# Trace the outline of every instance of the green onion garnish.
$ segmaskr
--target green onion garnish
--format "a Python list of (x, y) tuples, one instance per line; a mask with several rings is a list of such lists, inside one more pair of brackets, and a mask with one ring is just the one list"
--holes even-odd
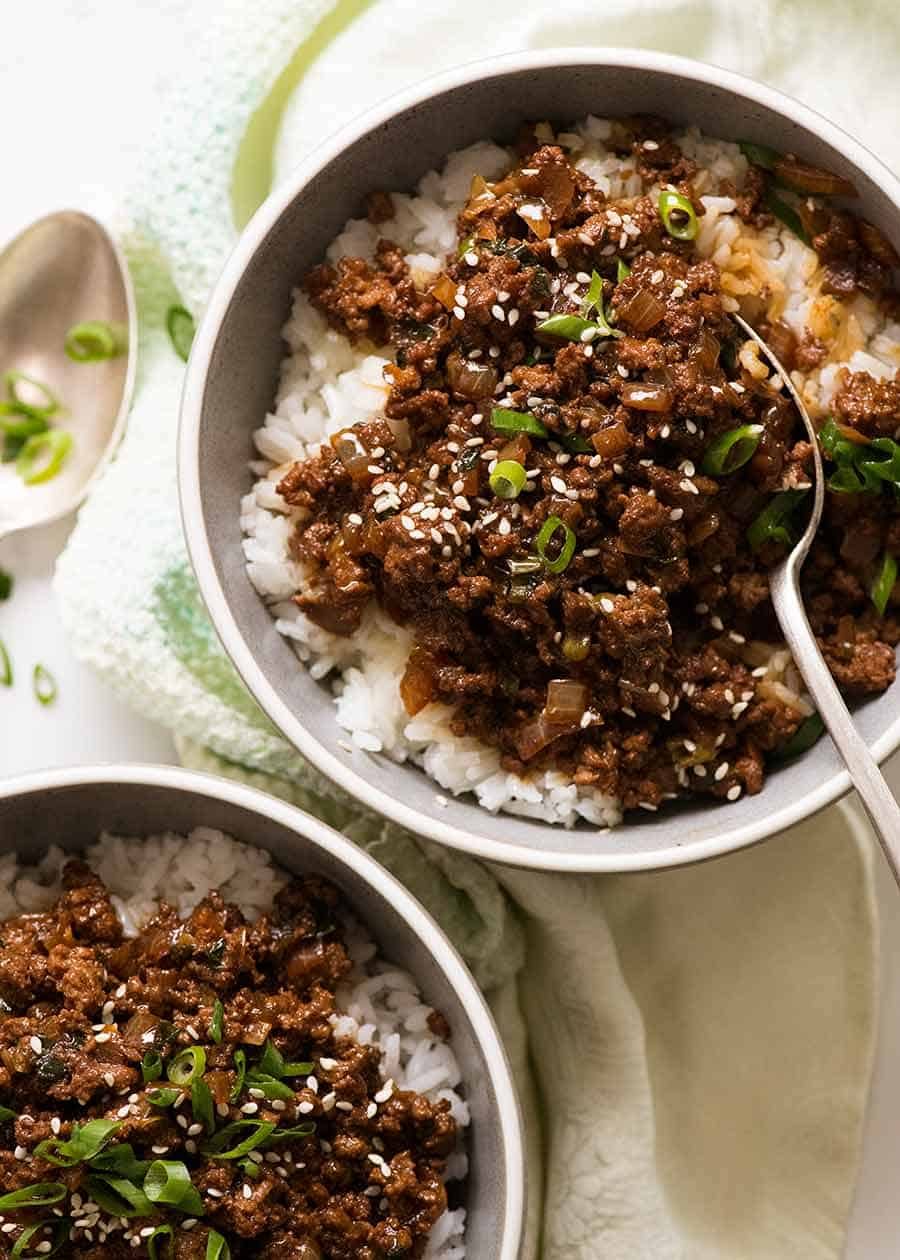
[(505, 500), (516, 499), (526, 483), (526, 471), (522, 464), (515, 460), (502, 460), (497, 463), (489, 478), (489, 483), (492, 490), (497, 497)]
[(830, 416), (819, 430), (819, 441), (824, 453), (837, 467), (826, 482), (830, 490), (840, 493), (880, 493), (888, 483), (900, 489), (900, 445), (892, 439), (884, 437), (856, 442), (848, 437), (842, 428)]
[(212, 1016), (209, 1031), (209, 1035), (212, 1041), (217, 1044), (221, 1043), (223, 1035), (224, 1009), (222, 1002), (217, 998), (214, 1003)]
[(123, 354), (127, 347), (127, 339), (121, 331), (108, 322), (100, 321), (88, 321), (75, 325), (67, 331), (65, 342), (65, 352), (69, 358), (78, 363), (94, 362), (112, 359)]
[(42, 706), (50, 706), (58, 696), (58, 688), (54, 677), (41, 663), (34, 665), (32, 676), (32, 686), (35, 697)]
[(205, 1052), (200, 1046), (190, 1046), (179, 1052), (169, 1064), (167, 1070), (167, 1077), (174, 1085), (185, 1087), (189, 1085), (197, 1078), (203, 1075), (206, 1068), (206, 1057)]
[(631, 274), (631, 269), (625, 261), (620, 258), (617, 261), (617, 284), (621, 283), (626, 278)]
[(195, 323), (192, 315), (182, 305), (175, 305), (169, 308), (166, 318), (166, 328), (175, 351), (184, 362), (188, 360), (195, 333)]
[[(66, 1218), (49, 1221), (39, 1221), (25, 1228), (16, 1241), (10, 1253), (10, 1260), (43, 1260), (57, 1253), (60, 1248), (69, 1239), (70, 1223)], [(52, 1241), (43, 1240), (31, 1251), (26, 1250), (35, 1233), (49, 1229), (52, 1225)]]
[(41, 382), (19, 371), (6, 371), (3, 376), (8, 396), (15, 405), (17, 412), (27, 417), (46, 420), (60, 409), (59, 401), (49, 388)]
[(41, 1182), (8, 1193), (0, 1196), (0, 1212), (17, 1209), (47, 1206), (54, 1204), (65, 1198), (67, 1191), (66, 1185), (56, 1182)]
[(215, 1230), (210, 1230), (207, 1239), (207, 1243), (205, 1255), (205, 1260), (230, 1260), (231, 1256), (230, 1247), (225, 1237)]
[(28, 485), (42, 484), (50, 480), (59, 473), (73, 445), (72, 435), (64, 430), (52, 429), (28, 438), (17, 456), (15, 466), (17, 472)]
[(146, 1216), (153, 1214), (153, 1207), (147, 1194), (138, 1186), (126, 1178), (103, 1175), (92, 1175), (87, 1178), (86, 1188), (89, 1195), (101, 1208), (115, 1216), (124, 1217)]
[(750, 460), (758, 447), (764, 427), (758, 424), (749, 424), (734, 428), (722, 434), (711, 443), (704, 455), (701, 467), (703, 472), (713, 476), (723, 476), (734, 472)]
[(289, 1128), (278, 1128), (271, 1136), (270, 1142), (287, 1141), (310, 1136), (314, 1133), (316, 1127), (314, 1122), (308, 1122)]
[[(247, 1119), (233, 1122), (218, 1132), (203, 1149), (204, 1153), (215, 1159), (231, 1160), (240, 1158), (267, 1141), (277, 1127), (273, 1123)], [(233, 1146), (228, 1146), (239, 1134), (244, 1132), (248, 1134)]]
[(0, 403), (0, 430), (7, 439), (21, 440), (22, 444), (28, 438), (48, 431), (49, 427), (47, 420), (39, 416), (29, 416), (25, 415), (13, 405)]
[(750, 525), (746, 537), (755, 551), (766, 542), (777, 542), (789, 546), (793, 545), (794, 537), (789, 520), (799, 503), (806, 496), (807, 490), (789, 490), (777, 493)]
[(746, 141), (740, 141), (737, 146), (750, 163), (770, 171), (774, 169), (776, 165), (781, 159), (781, 154), (768, 146)]
[(148, 1100), (152, 1105), (160, 1107), (168, 1107), (173, 1105), (181, 1095), (182, 1091), (180, 1089), (166, 1088), (162, 1088), (150, 1091), (146, 1095)]
[(156, 1160), (151, 1164), (146, 1176), (143, 1189), (146, 1196), (152, 1203), (173, 1207), (182, 1212), (194, 1216), (201, 1216), (205, 1214), (204, 1205), (197, 1190), (192, 1184), (189, 1171), (182, 1161), (172, 1160)]
[(294, 1091), (280, 1080), (273, 1076), (256, 1071), (247, 1074), (246, 1083), (248, 1088), (260, 1091), (267, 1099), (275, 1099), (292, 1100), (294, 1096)]
[(658, 211), (668, 234), (675, 239), (687, 241), (695, 239), (699, 231), (699, 224), (695, 210), (690, 200), (681, 194), (668, 190), (662, 190), (658, 200)]
[[(546, 569), (555, 575), (563, 572), (568, 566), (574, 554), (576, 543), (576, 535), (562, 519), (555, 515), (550, 515), (543, 524), (536, 538), (535, 547)], [(555, 557), (550, 557), (549, 550), (551, 542), (560, 530), (563, 531), (563, 538)]]
[(8, 600), (12, 593), (14, 585), (14, 580), (13, 575), (0, 568), (0, 602)]
[(106, 1147), (89, 1161), (91, 1170), (105, 1174), (114, 1174), (134, 1182), (142, 1181), (149, 1166), (149, 1161), (138, 1159), (130, 1143), (121, 1143)]
[(294, 1063), (286, 1062), (281, 1054), (271, 1040), (267, 1040), (262, 1057), (256, 1067), (256, 1071), (279, 1079), (286, 1076), (307, 1075), (313, 1071), (314, 1066), (313, 1062), (300, 1062)]
[(154, 1050), (150, 1050), (144, 1054), (141, 1063), (142, 1078), (145, 1083), (149, 1083), (160, 1078), (163, 1070), (163, 1061), (158, 1051)]
[(475, 236), (470, 236), (461, 240), (458, 246), (457, 257), (461, 258), (475, 246)]
[(765, 207), (772, 215), (783, 223), (807, 246), (811, 248), (811, 240), (797, 211), (788, 203), (776, 194), (772, 189), (767, 189), (764, 199)]
[(870, 597), (880, 615), (884, 615), (889, 599), (897, 580), (898, 572), (897, 560), (892, 553), (885, 551), (879, 570), (870, 589)]
[(203, 1125), (208, 1135), (212, 1134), (215, 1128), (215, 1116), (212, 1095), (204, 1079), (200, 1078), (193, 1081), (191, 1088), (191, 1104), (195, 1121)]
[(590, 285), (582, 304), (581, 313), (584, 317), (588, 317), (596, 306), (597, 310), (602, 310), (603, 292), (603, 279), (596, 270), (592, 270)]
[(254, 1180), (258, 1179), (261, 1174), (260, 1166), (248, 1157), (238, 1161), (238, 1167), (243, 1176)]
[(146, 1241), (148, 1257), (148, 1260), (162, 1260), (158, 1248), (158, 1243), (163, 1239), (168, 1239), (171, 1249), (174, 1249), (174, 1233), (171, 1225), (161, 1225), (156, 1227)]
[(71, 1167), (79, 1163), (91, 1160), (103, 1149), (115, 1131), (121, 1128), (121, 1122), (99, 1118), (82, 1125), (74, 1124), (69, 1140), (52, 1137), (41, 1141), (35, 1148), (35, 1155), (51, 1163), (61, 1167)]
[(517, 433), (521, 432), (543, 438), (550, 437), (549, 431), (537, 418), (530, 414), (503, 408), (493, 408), (491, 414), (491, 427), (499, 432)]
[(14, 678), (12, 664), (8, 651), (2, 639), (0, 639), (0, 686), (12, 687)]
[(239, 1049), (234, 1052), (233, 1058), (236, 1074), (236, 1081), (230, 1093), (229, 1098), (232, 1102), (236, 1101), (243, 1089), (247, 1068), (247, 1062), (245, 1050)]
[(611, 331), (603, 334), (597, 323), (578, 315), (566, 314), (558, 314), (550, 317), (538, 325), (535, 331), (553, 335), (569, 341), (588, 343), (596, 339), (599, 335), (611, 335)]
[(16, 1118), (17, 1113), (13, 1110), (7, 1107), (0, 1105), (0, 1124), (3, 1124), (12, 1119)]

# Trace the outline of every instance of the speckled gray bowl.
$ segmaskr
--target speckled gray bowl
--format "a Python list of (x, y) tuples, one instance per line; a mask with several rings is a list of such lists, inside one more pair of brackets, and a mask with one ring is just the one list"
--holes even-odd
[[(435, 804), (436, 786), (419, 769), (360, 751), (344, 752), (329, 689), (309, 678), (246, 577), (240, 539), (239, 500), (250, 486), (251, 435), (272, 403), (282, 349), (280, 330), (290, 310), (290, 290), (317, 260), (349, 216), (361, 214), (366, 194), (375, 189), (406, 189), (450, 152), (481, 138), (510, 139), (522, 119), (570, 120), (591, 114), (659, 113), (726, 138), (747, 138), (798, 153), (855, 181), (861, 211), (900, 245), (900, 183), (857, 142), (798, 102), (729, 72), (644, 50), (547, 50), (493, 59), (440, 75), (376, 108), (324, 143), (270, 197), (247, 227), (216, 288), (193, 349), (184, 398), (180, 442), (180, 479), (183, 517), (190, 551), (203, 594), (222, 641), (253, 694), (290, 741), (317, 767), (358, 799), (398, 822), (449, 846), (511, 864), (572, 871), (607, 871), (661, 867), (708, 858), (769, 837), (846, 793), (850, 783), (829, 740), (770, 777), (762, 793), (729, 805), (699, 803), (636, 818), (609, 832), (586, 825), (571, 830), (485, 811), (471, 798), (454, 799), (443, 810)], [(880, 761), (900, 744), (900, 700), (895, 688), (857, 711), (858, 724)]]
[(338, 885), (377, 941), (385, 958), (397, 961), (415, 977), (427, 1001), (446, 1014), (472, 1115), (469, 1141), (470, 1170), (462, 1200), (467, 1209), (467, 1253), (478, 1260), (519, 1260), (524, 1224), (525, 1166), (520, 1114), (506, 1056), (487, 1007), (468, 970), (440, 928), (395, 879), (356, 846), (310, 816), (274, 798), (235, 783), (170, 767), (123, 765), (48, 771), (0, 783), (0, 853), (15, 851), (25, 860), (32, 860), (53, 843), (75, 853), (95, 841), (101, 831), (138, 836), (173, 830), (184, 834), (200, 824), (220, 829), (241, 840), (268, 850), (288, 871), (323, 875)]

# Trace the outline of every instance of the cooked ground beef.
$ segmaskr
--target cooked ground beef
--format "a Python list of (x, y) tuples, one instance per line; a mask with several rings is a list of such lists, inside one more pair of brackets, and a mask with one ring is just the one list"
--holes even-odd
[[(105, 886), (86, 866), (74, 860), (65, 867), (63, 894), (51, 912), (14, 917), (0, 926), (0, 1196), (47, 1181), (59, 1185), (53, 1207), (0, 1209), (0, 1256), (8, 1257), (27, 1227), (40, 1225), (23, 1254), (42, 1254), (42, 1243), (65, 1239), (59, 1254), (83, 1260), (106, 1260), (147, 1255), (148, 1239), (158, 1225), (172, 1226), (171, 1242), (158, 1238), (158, 1256), (204, 1260), (213, 1230), (225, 1237), (235, 1260), (375, 1260), (422, 1255), (430, 1229), (447, 1206), (441, 1175), (457, 1134), (448, 1104), (396, 1089), (380, 1077), (378, 1050), (332, 1034), (335, 987), (351, 967), (338, 925), (342, 909), (337, 889), (315, 876), (296, 880), (280, 892), (271, 913), (252, 923), (212, 893), (185, 920), (165, 904), (136, 939), (125, 939)], [(178, 1161), (192, 1181), (197, 1202), (178, 1211), (140, 1197), (147, 1161)], [(65, 1159), (55, 1145), (77, 1136), (76, 1127), (100, 1120), (110, 1122), (92, 1160)], [(178, 1064), (199, 1054), (198, 1087), (177, 1087)], [(234, 1158), (228, 1154), (255, 1134), (262, 1139)], [(131, 1215), (122, 1191), (135, 1194), (139, 1210)], [(446, 1022), (435, 1012), (432, 1032), (446, 1031)]]
[[(278, 489), (299, 515), (292, 547), (314, 578), (295, 601), (319, 626), (352, 635), (372, 598), (413, 633), (415, 642), (401, 690), (409, 714), (436, 700), (453, 706), (453, 729), (500, 748), (504, 767), (521, 775), (549, 767), (620, 798), (626, 811), (690, 793), (733, 799), (762, 787), (765, 760), (797, 732), (804, 715), (787, 690), (767, 679), (757, 645), (780, 640), (768, 594), (767, 569), (784, 551), (778, 536), (751, 543), (747, 531), (782, 490), (808, 490), (812, 453), (789, 401), (730, 318), (716, 265), (697, 256), (692, 240), (667, 232), (654, 190), (661, 181), (703, 214), (690, 182), (696, 171), (659, 120), (638, 119), (619, 126), (610, 142), (632, 155), (648, 194), (614, 202), (570, 162), (562, 149), (522, 130), (519, 164), (493, 185), (477, 178), (457, 224), (461, 243), (428, 293), (417, 290), (400, 249), (383, 239), (372, 262), (350, 257), (315, 268), (305, 282), (312, 303), (349, 339), (393, 347), (384, 417), (355, 425), (287, 472)], [(881, 691), (893, 680), (897, 619), (877, 613), (867, 592), (897, 529), (895, 497), (831, 493), (820, 536), (805, 573), (805, 594), (817, 635), (837, 679), (849, 696)], [(806, 197), (797, 210), (820, 253), (832, 292), (884, 294), (890, 277), (891, 247), (867, 223)], [(900, 425), (900, 384), (846, 372), (835, 403), (836, 417), (860, 438), (894, 433)], [(790, 368), (810, 369), (823, 361), (827, 347), (776, 322), (765, 329)], [(707, 464), (712, 444), (739, 426), (758, 426), (756, 450), (738, 472)], [(771, 221), (770, 172), (755, 165), (738, 201), (740, 213), (757, 225)], [(523, 484), (504, 498), (490, 476), (506, 460), (518, 466)], [(379, 199), (369, 216), (382, 223), (387, 208)]]

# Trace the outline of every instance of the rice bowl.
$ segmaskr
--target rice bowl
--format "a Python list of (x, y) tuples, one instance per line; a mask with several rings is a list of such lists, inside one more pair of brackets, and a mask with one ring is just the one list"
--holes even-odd
[[(293, 464), (316, 455), (324, 442), (383, 414), (390, 395), (391, 349), (346, 340), (299, 289), (284, 333), (288, 346), (275, 409), (254, 437), (263, 460), (253, 464), (257, 485), (243, 500), (241, 518), (249, 577), (315, 679), (330, 677), (338, 721), (358, 749), (420, 764), (444, 792), (473, 792), (481, 806), (572, 826), (580, 817), (599, 827), (621, 821), (621, 797), (594, 785), (582, 766), (580, 780), (560, 767), (510, 766), (510, 756), (466, 731), (467, 722), (439, 700), (410, 713), (400, 696), (415, 637), (372, 600), (352, 634), (334, 634), (298, 606), (297, 592), (312, 587), (313, 575), (291, 544), (305, 517), (279, 493)], [(900, 360), (900, 325), (864, 291), (845, 301), (829, 294), (826, 267), (786, 223), (757, 221), (740, 210), (751, 166), (738, 144), (711, 140), (692, 127), (673, 136), (679, 152), (697, 168), (690, 182), (701, 213), (695, 253), (718, 267), (725, 311), (753, 304), (756, 315), (786, 330), (796, 343), (821, 346), (791, 373), (813, 414), (823, 419), (842, 382), (842, 369), (873, 382), (892, 379)], [(383, 238), (398, 245), (415, 288), (433, 292), (458, 244), (457, 218), (466, 208), (474, 181), (502, 180), (516, 160), (513, 150), (482, 142), (451, 156), (440, 174), (433, 170), (421, 180), (416, 196), (391, 194), (389, 216), (349, 222), (327, 251), (332, 265), (348, 258), (372, 261)], [(648, 191), (655, 198), (664, 184), (645, 170), (643, 178), (609, 141), (616, 123), (591, 117), (556, 134), (545, 123), (543, 141), (560, 145), (575, 169), (620, 210)], [(746, 626), (731, 629), (735, 642), (742, 643), (747, 672), (729, 691), (736, 718), (756, 700), (787, 707), (797, 718), (782, 743), (812, 714), (790, 657), (776, 639), (746, 641)], [(624, 803), (652, 811), (687, 787), (698, 742), (726, 737), (690, 729), (675, 779)], [(708, 783), (728, 802), (760, 787), (762, 778), (736, 777), (735, 754), (710, 760)], [(374, 476), (376, 509), (388, 499), (389, 478)], [(695, 684), (676, 682), (674, 709)], [(892, 674), (894, 630), (889, 627), (885, 658)], [(428, 495), (407, 512), (430, 511)], [(651, 686), (666, 696), (669, 679)], [(466, 312), (455, 306), (453, 318), (462, 321)], [(615, 252), (611, 243), (596, 255)], [(619, 703), (629, 714), (627, 695)]]

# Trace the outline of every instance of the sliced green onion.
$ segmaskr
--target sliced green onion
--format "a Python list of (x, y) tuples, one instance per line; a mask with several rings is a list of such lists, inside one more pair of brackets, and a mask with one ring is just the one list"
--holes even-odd
[(212, 1016), (209, 1031), (209, 1035), (212, 1041), (217, 1044), (221, 1043), (223, 1035), (224, 1009), (222, 1002), (217, 998), (214, 1003)]
[(11, 1119), (15, 1119), (17, 1115), (15, 1111), (7, 1107), (0, 1105), (0, 1124), (4, 1124)]
[(56, 1182), (41, 1182), (11, 1192), (0, 1196), (0, 1212), (17, 1209), (47, 1206), (54, 1204), (65, 1198), (67, 1191), (66, 1185)]
[(154, 1229), (152, 1234), (146, 1240), (148, 1260), (162, 1260), (158, 1247), (160, 1240), (164, 1239), (168, 1239), (172, 1250), (174, 1250), (174, 1232), (171, 1225), (166, 1224), (158, 1226)]
[[(574, 554), (576, 543), (576, 535), (562, 519), (555, 515), (550, 515), (543, 524), (536, 538), (535, 547), (546, 569), (555, 575), (563, 572), (568, 566)], [(560, 529), (563, 533), (562, 542), (554, 558), (549, 555), (550, 544)]]
[(261, 1170), (258, 1164), (248, 1157), (241, 1159), (238, 1163), (238, 1167), (243, 1176), (254, 1180), (258, 1179), (261, 1174)]
[(582, 304), (581, 313), (586, 319), (595, 307), (602, 312), (603, 292), (603, 279), (596, 270), (592, 270), (590, 285)]
[(138, 1159), (130, 1143), (119, 1143), (105, 1148), (89, 1162), (92, 1171), (114, 1174), (133, 1182), (142, 1181), (149, 1166), (149, 1161)]
[(550, 317), (538, 325), (535, 331), (553, 335), (574, 342), (583, 342), (588, 343), (594, 340), (600, 335), (597, 324), (590, 320), (578, 315), (557, 314)]
[(821, 737), (825, 730), (824, 722), (818, 713), (813, 713), (802, 722), (789, 740), (779, 747), (775, 753), (775, 759), (781, 761), (790, 759), (797, 756), (811, 748)]
[(204, 1206), (199, 1194), (191, 1181), (190, 1173), (182, 1161), (172, 1160), (156, 1160), (150, 1166), (144, 1182), (144, 1193), (152, 1203), (169, 1206), (192, 1216), (201, 1216), (205, 1214)]
[(19, 408), (13, 405), (0, 403), (0, 430), (7, 438), (24, 440), (48, 431), (49, 427), (47, 420), (42, 417), (25, 415)]
[(8, 600), (12, 593), (14, 585), (14, 580), (13, 575), (0, 568), (0, 602)]
[(102, 1150), (112, 1136), (121, 1126), (121, 1122), (97, 1118), (82, 1125), (74, 1124), (69, 1140), (52, 1137), (44, 1140), (35, 1147), (35, 1155), (51, 1163), (61, 1167), (71, 1167), (79, 1163), (91, 1160)]
[(175, 351), (184, 362), (188, 360), (195, 333), (195, 323), (192, 315), (182, 305), (174, 305), (167, 311), (166, 322), (167, 331)]
[(205, 1255), (205, 1260), (230, 1260), (231, 1256), (230, 1247), (225, 1237), (215, 1230), (210, 1230), (207, 1239), (207, 1243)]
[(247, 1068), (247, 1062), (245, 1050), (239, 1049), (234, 1052), (233, 1058), (236, 1074), (236, 1081), (230, 1093), (229, 1098), (232, 1102), (236, 1101), (243, 1089)]
[(748, 462), (754, 454), (759, 444), (764, 426), (757, 424), (748, 424), (731, 429), (717, 437), (710, 445), (705, 453), (701, 466), (704, 473), (713, 476), (723, 476), (734, 472)]
[(885, 454), (887, 458), (883, 459), (860, 458), (858, 466), (867, 487), (881, 489), (884, 482), (900, 487), (900, 445), (892, 439), (886, 437), (873, 439), (868, 445), (860, 448), (865, 457), (873, 452)]
[(670, 236), (678, 240), (694, 240), (699, 232), (699, 224), (695, 210), (690, 200), (681, 194), (668, 190), (662, 190), (658, 200), (658, 210), (664, 226)]
[(526, 471), (522, 464), (515, 460), (502, 460), (497, 463), (489, 478), (489, 483), (492, 490), (497, 497), (506, 500), (516, 499), (527, 481)]
[(112, 359), (123, 354), (127, 347), (127, 339), (121, 330), (104, 321), (87, 321), (73, 326), (67, 331), (64, 347), (68, 357), (77, 363), (87, 363)]
[(562, 641), (562, 653), (566, 659), (575, 662), (580, 662), (588, 657), (590, 650), (590, 635), (575, 636), (567, 635)]
[(592, 444), (579, 434), (562, 434), (554, 436), (554, 440), (558, 441), (564, 448), (568, 452), (577, 454), (586, 453), (595, 454), (595, 449)]
[(163, 1070), (163, 1063), (162, 1058), (158, 1051), (154, 1050), (150, 1050), (144, 1054), (141, 1063), (142, 1078), (145, 1083), (149, 1083), (160, 1078)]
[(192, 1083), (191, 1090), (191, 1100), (192, 1110), (195, 1121), (203, 1125), (207, 1134), (213, 1134), (215, 1127), (215, 1117), (213, 1101), (209, 1087), (203, 1079), (199, 1078)]
[(458, 246), (457, 257), (461, 258), (475, 246), (475, 236), (470, 236), (461, 240)]
[(309, 1137), (315, 1132), (316, 1126), (314, 1122), (308, 1122), (289, 1128), (278, 1128), (271, 1136), (271, 1142), (285, 1141)]
[(10, 687), (13, 685), (14, 677), (11, 659), (3, 641), (0, 638), (0, 685)]
[(148, 1100), (152, 1105), (160, 1107), (168, 1107), (173, 1105), (182, 1094), (182, 1089), (163, 1088), (149, 1091), (146, 1096)]
[[(247, 1119), (233, 1122), (218, 1132), (204, 1148), (204, 1153), (215, 1159), (238, 1159), (268, 1140), (276, 1127), (273, 1123)], [(244, 1131), (248, 1134), (233, 1146), (228, 1145)]]
[(33, 418), (47, 419), (60, 409), (59, 401), (49, 388), (38, 380), (18, 371), (6, 371), (3, 376), (8, 396), (22, 415)]
[(54, 702), (58, 694), (58, 688), (54, 677), (42, 664), (38, 663), (33, 667), (32, 681), (33, 693), (40, 704), (46, 707)]
[(309, 1075), (314, 1070), (314, 1063), (305, 1061), (293, 1062), (284, 1062), (283, 1060), (281, 1074), (284, 1077), (291, 1077), (301, 1075)]
[(783, 223), (806, 245), (811, 247), (811, 240), (797, 211), (788, 203), (776, 194), (772, 189), (767, 189), (764, 199), (765, 207), (772, 215)]
[(770, 171), (774, 170), (775, 166), (781, 159), (781, 154), (768, 146), (746, 141), (740, 141), (737, 146), (750, 163)]
[(146, 1193), (138, 1186), (126, 1178), (103, 1175), (92, 1175), (87, 1178), (86, 1188), (89, 1195), (101, 1208), (117, 1217), (130, 1217), (151, 1215), (154, 1209)]
[[(25, 1228), (16, 1241), (10, 1254), (10, 1260), (43, 1260), (55, 1254), (68, 1238), (72, 1222), (64, 1218), (50, 1221), (40, 1221)], [(51, 1243), (44, 1240), (36, 1245), (34, 1251), (25, 1251), (36, 1232), (48, 1229), (52, 1226)]]
[(503, 408), (493, 408), (491, 415), (491, 425), (497, 432), (524, 433), (543, 438), (548, 438), (549, 432), (545, 426), (533, 415)]
[(17, 456), (15, 466), (17, 472), (28, 485), (42, 484), (50, 480), (59, 473), (73, 445), (72, 435), (65, 430), (53, 429), (28, 438)]
[(880, 615), (884, 615), (889, 599), (897, 580), (898, 572), (897, 560), (893, 554), (885, 551), (881, 565), (870, 589), (870, 597)]
[(313, 1071), (314, 1066), (313, 1062), (302, 1062), (292, 1063), (286, 1062), (281, 1054), (271, 1040), (267, 1040), (262, 1057), (257, 1065), (256, 1071), (279, 1079), (286, 1076), (307, 1075)]
[(789, 547), (793, 545), (794, 537), (789, 520), (799, 503), (806, 496), (807, 490), (788, 490), (776, 494), (750, 525), (747, 531), (747, 537), (754, 551), (767, 542), (777, 542)]
[(617, 261), (617, 284), (621, 283), (626, 278), (631, 274), (631, 269), (625, 261), (620, 258)]
[(185, 1087), (189, 1085), (197, 1078), (203, 1075), (206, 1068), (206, 1057), (205, 1052), (200, 1046), (190, 1046), (180, 1051), (170, 1063), (167, 1068), (167, 1077), (174, 1085)]
[(275, 1099), (292, 1100), (295, 1092), (287, 1085), (277, 1078), (254, 1070), (247, 1075), (246, 1082), (248, 1088), (260, 1091), (267, 1099)]

